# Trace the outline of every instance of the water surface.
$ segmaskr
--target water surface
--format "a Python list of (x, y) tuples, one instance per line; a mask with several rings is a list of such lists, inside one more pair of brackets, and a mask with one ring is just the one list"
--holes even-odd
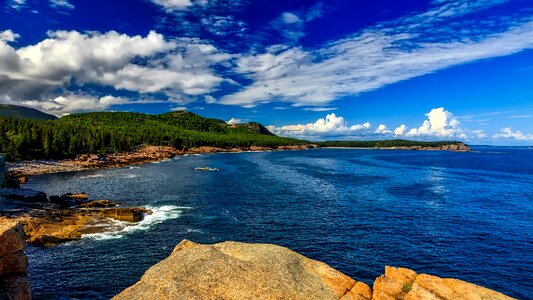
[[(228, 240), (273, 243), (288, 247), (307, 256), (324, 262), (354, 278), (370, 284), (383, 272), (385, 265), (404, 266), (420, 272), (462, 279), (523, 299), (533, 299), (533, 150), (525, 148), (477, 147), (475, 152), (459, 153), (436, 151), (411, 151), (344, 149), (320, 149), (314, 150), (190, 156), (128, 168), (35, 176), (26, 187), (45, 191), (52, 195), (70, 192), (86, 192), (94, 199), (109, 199), (131, 205), (149, 206), (156, 212), (147, 220), (118, 232), (88, 236), (81, 240), (52, 248), (28, 247), (30, 282), (35, 299), (108, 299), (137, 281), (147, 268), (168, 256), (176, 244), (184, 238), (201, 243), (214, 243)], [(198, 165), (219, 168), (217, 172), (193, 171)]]

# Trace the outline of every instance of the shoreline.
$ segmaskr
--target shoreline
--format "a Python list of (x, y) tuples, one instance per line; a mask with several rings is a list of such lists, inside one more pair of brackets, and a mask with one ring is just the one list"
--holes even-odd
[(401, 147), (403, 146), (399, 146), (397, 147), (320, 147), (323, 149), (344, 149), (367, 150), (369, 149), (374, 150), (404, 150), (427, 151), (439, 151), (462, 152), (470, 152), (473, 150), (469, 148), (453, 149), (454, 148), (439, 147), (429, 147), (413, 146), (409, 146)]
[(189, 149), (179, 150), (170, 146), (146, 146), (140, 147), (133, 151), (103, 155), (93, 154), (82, 154), (73, 159), (51, 160), (37, 160), (6, 163), (8, 170), (6, 174), (6, 178), (18, 178), (21, 183), (25, 183), (27, 177), (44, 174), (108, 169), (161, 161), (175, 157), (191, 154), (232, 153), (255, 152), (314, 149), (318, 148), (329, 149), (346, 149), (363, 150), (367, 149), (396, 150), (437, 151), (468, 152), (472, 150), (467, 147), (454, 147), (450, 145), (439, 147), (422, 147), (418, 146), (398, 147), (321, 147), (315, 144), (304, 144), (302, 145), (292, 145), (272, 147), (256, 147), (258, 146), (231, 148), (229, 149), (206, 146), (197, 147)]
[(138, 165), (153, 162), (158, 162), (175, 157), (193, 154), (228, 153), (257, 152), (295, 150), (301, 150), (319, 148), (314, 144), (305, 144), (300, 145), (269, 147), (259, 147), (255, 146), (243, 148), (233, 148), (229, 149), (206, 146), (199, 147), (183, 150), (179, 150), (169, 146), (144, 146), (130, 152), (114, 153), (106, 155), (88, 154), (83, 154), (73, 159), (51, 160), (31, 160), (16, 162), (6, 163), (7, 169), (6, 178), (12, 178), (19, 179), (19, 183), (25, 183), (28, 177), (37, 175), (57, 173), (85, 171), (86, 170), (99, 170), (126, 167), (132, 165)]

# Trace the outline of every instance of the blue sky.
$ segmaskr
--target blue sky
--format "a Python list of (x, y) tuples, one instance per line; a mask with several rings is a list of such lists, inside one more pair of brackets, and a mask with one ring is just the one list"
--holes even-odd
[(76, 1), (70, 0), (8, 0), (0, 3), (0, 102), (31, 106), (59, 116), (79, 112), (113, 110), (159, 113), (184, 109), (206, 116), (233, 122), (259, 121), (278, 134), (315, 140), (332, 139), (378, 139), (401, 138), (425, 140), (463, 140), (473, 144), (533, 145), (533, 3), (529, 0), (330, 1), (172, 0)]

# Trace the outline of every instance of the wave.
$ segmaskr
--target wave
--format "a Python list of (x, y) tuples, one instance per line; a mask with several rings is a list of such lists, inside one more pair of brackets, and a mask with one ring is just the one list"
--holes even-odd
[(81, 237), (84, 239), (103, 240), (123, 238), (126, 234), (130, 234), (136, 232), (150, 230), (154, 225), (162, 223), (168, 220), (179, 218), (183, 212), (184, 209), (191, 209), (191, 207), (168, 205), (157, 207), (146, 206), (146, 208), (152, 210), (152, 215), (146, 215), (142, 221), (134, 223), (119, 221), (110, 219), (111, 224), (104, 225), (109, 229), (105, 232), (101, 233), (86, 234)]
[(123, 177), (127, 179), (130, 178), (134, 178), (141, 177), (137, 174), (127, 174), (124, 176)]
[(84, 179), (89, 178), (95, 178), (110, 177), (110, 175), (98, 174), (92, 174), (88, 175), (83, 175), (78, 178)]

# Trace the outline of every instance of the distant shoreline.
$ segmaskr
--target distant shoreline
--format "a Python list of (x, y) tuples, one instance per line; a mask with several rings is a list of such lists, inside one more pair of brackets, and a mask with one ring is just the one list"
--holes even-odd
[(454, 149), (445, 149), (441, 147), (421, 147), (415, 146), (413, 147), (320, 147), (323, 149), (344, 149), (365, 150), (371, 149), (376, 150), (374, 149), (381, 150), (405, 150), (426, 151), (440, 151), (461, 152), (468, 152), (472, 151), (470, 148), (466, 149), (462, 149), (458, 150)]
[(422, 147), (418, 146), (400, 147), (320, 147), (315, 144), (304, 144), (302, 145), (292, 145), (272, 147), (242, 147), (227, 149), (207, 146), (199, 147), (183, 150), (178, 150), (173, 147), (167, 146), (144, 146), (134, 151), (121, 153), (114, 153), (106, 155), (88, 154), (80, 155), (74, 159), (52, 160), (38, 160), (7, 163), (8, 170), (7, 174), (7, 178), (19, 178), (21, 182), (25, 182), (26, 177), (44, 174), (82, 171), (87, 170), (95, 170), (126, 167), (124, 166), (135, 165), (166, 160), (173, 157), (191, 154), (226, 153), (258, 152), (271, 151), (294, 150), (301, 150), (318, 148), (331, 149), (349, 149), (360, 150), (369, 149), (392, 150), (442, 151), (465, 152), (472, 151), (466, 146), (456, 149), (448, 145), (445, 147)]
[(192, 154), (227, 153), (256, 152), (272, 151), (295, 150), (302, 150), (316, 148), (320, 148), (314, 144), (304, 144), (302, 145), (292, 145), (272, 147), (242, 147), (227, 149), (207, 146), (197, 147), (185, 150), (179, 150), (169, 146), (145, 146), (130, 152), (114, 153), (106, 155), (88, 154), (84, 154), (80, 155), (74, 159), (52, 160), (37, 160), (14, 162), (10, 162), (6, 163), (8, 171), (6, 175), (7, 178), (18, 178), (21, 183), (25, 182), (27, 177), (44, 174), (71, 172), (117, 168), (134, 165), (163, 161), (174, 157)]

